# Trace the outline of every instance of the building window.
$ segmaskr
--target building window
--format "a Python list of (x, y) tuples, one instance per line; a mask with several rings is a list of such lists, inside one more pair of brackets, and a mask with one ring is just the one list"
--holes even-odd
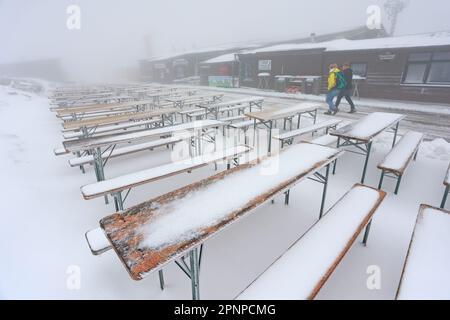
[(450, 84), (450, 52), (437, 52), (433, 53), (420, 53), (410, 54), (403, 79), (403, 83), (408, 84)]
[(368, 64), (366, 63), (352, 63), (351, 66), (352, 71), (353, 69), (353, 74), (365, 78), (367, 75), (367, 68)]

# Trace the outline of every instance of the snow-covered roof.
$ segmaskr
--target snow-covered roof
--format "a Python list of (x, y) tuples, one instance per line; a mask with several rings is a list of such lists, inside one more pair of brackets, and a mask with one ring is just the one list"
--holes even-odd
[(334, 43), (327, 47), (327, 51), (336, 51), (359, 50), (384, 49), (399, 48), (424, 47), (441, 46), (450, 45), (450, 32), (436, 32), (432, 33), (412, 35), (394, 37), (380, 38), (361, 40), (340, 40), (342, 43)]
[(237, 53), (231, 53), (222, 55), (216, 57), (202, 62), (202, 63), (207, 64), (222, 63), (231, 62), (235, 61), (235, 54)]
[(295, 51), (317, 49), (321, 49), (328, 52), (341, 51), (371, 50), (376, 49), (389, 49), (415, 47), (425, 47), (450, 45), (450, 32), (436, 32), (431, 33), (403, 36), (356, 40), (341, 39), (323, 42), (312, 43), (291, 43), (283, 44), (250, 50), (246, 52), (252, 54), (272, 52)]

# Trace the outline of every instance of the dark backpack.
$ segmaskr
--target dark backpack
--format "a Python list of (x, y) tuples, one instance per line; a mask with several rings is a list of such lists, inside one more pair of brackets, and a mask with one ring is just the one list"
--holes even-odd
[(336, 87), (338, 89), (342, 89), (346, 88), (347, 84), (344, 73), (341, 71), (340, 71), (336, 73), (337, 84)]

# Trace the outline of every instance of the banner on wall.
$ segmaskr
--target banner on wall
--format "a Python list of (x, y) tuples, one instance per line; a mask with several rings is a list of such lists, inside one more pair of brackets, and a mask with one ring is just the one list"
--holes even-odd
[(233, 77), (229, 76), (209, 76), (208, 79), (209, 86), (218, 87), (232, 88), (233, 86)]

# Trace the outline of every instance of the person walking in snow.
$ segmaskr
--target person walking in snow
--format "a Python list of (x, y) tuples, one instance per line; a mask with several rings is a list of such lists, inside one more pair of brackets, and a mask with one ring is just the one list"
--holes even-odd
[(346, 87), (341, 90), (337, 98), (335, 106), (338, 110), (342, 98), (345, 97), (351, 108), (352, 109), (348, 112), (351, 113), (355, 113), (356, 111), (355, 106), (352, 100), (351, 95), (352, 97), (353, 83), (353, 71), (349, 63), (347, 63), (343, 65), (342, 70), (346, 83)]
[(347, 84), (346, 84), (344, 76), (340, 69), (339, 69), (337, 64), (334, 63), (329, 66), (328, 89), (327, 95), (326, 97), (326, 101), (330, 109), (324, 114), (330, 115), (334, 115), (339, 111), (336, 107), (333, 100), (339, 95), (341, 90), (345, 88)]

